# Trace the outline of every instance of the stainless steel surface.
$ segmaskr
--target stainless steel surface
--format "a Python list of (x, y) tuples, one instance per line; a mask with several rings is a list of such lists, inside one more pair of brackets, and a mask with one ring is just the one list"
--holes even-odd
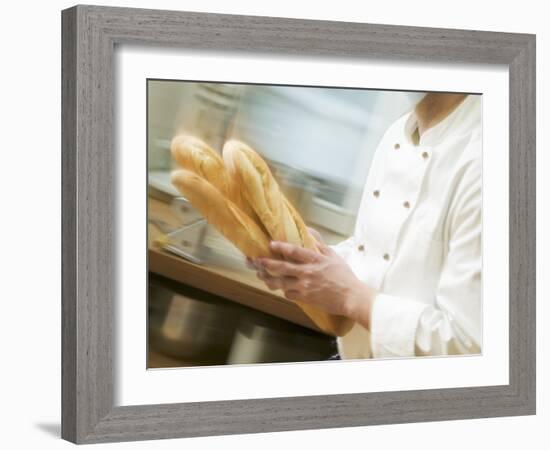
[(171, 208), (175, 216), (181, 220), (183, 224), (190, 224), (202, 218), (202, 216), (190, 202), (184, 197), (179, 196), (174, 198), (171, 203)]
[(173, 367), (202, 365), (246, 364), (327, 360), (336, 350), (334, 339), (322, 334), (243, 306), (235, 304), (224, 299), (156, 276), (150, 276), (149, 291), (149, 340), (150, 350), (175, 359)]
[(267, 317), (250, 315), (243, 318), (240, 322), (226, 364), (242, 364), (288, 362), (313, 361), (326, 360), (337, 351), (333, 340), (289, 323)]
[(157, 239), (157, 243), (161, 248), (190, 261), (197, 264), (202, 264), (203, 260), (200, 255), (208, 226), (206, 221), (185, 197), (177, 197), (172, 199), (171, 208), (174, 217), (184, 225), (179, 228), (170, 227), (163, 221), (159, 219), (149, 219), (150, 222), (158, 226), (161, 231), (166, 234)]
[(197, 298), (192, 298), (188, 295), (175, 291), (159, 282), (151, 281), (149, 288), (149, 342), (152, 348), (163, 354), (200, 364), (223, 364), (231, 347), (235, 330), (239, 320), (239, 309), (228, 303), (224, 303), (211, 296), (203, 295), (195, 292)]

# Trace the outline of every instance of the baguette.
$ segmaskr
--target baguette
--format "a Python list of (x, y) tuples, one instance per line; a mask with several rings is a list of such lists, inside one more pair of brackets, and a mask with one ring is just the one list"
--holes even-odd
[(172, 173), (171, 182), (203, 216), (204, 218), (239, 249), (245, 255), (252, 258), (272, 255), (269, 249), (269, 238), (261, 228), (234, 203), (228, 199), (212, 184), (194, 172), (182, 168)]
[[(281, 191), (267, 164), (254, 150), (244, 143), (232, 139), (223, 146), (223, 158), (230, 178), (237, 179), (241, 187), (244, 197), (251, 205), (272, 239), (288, 242), (321, 253), (315, 240), (308, 231), (303, 219)], [(352, 320), (342, 316), (331, 315), (308, 304), (298, 301), (297, 305), (308, 315), (317, 326), (327, 333), (339, 336), (346, 334), (354, 324)]]
[(281, 191), (267, 164), (253, 149), (240, 141), (230, 140), (223, 146), (223, 158), (230, 177), (237, 180), (241, 188), (242, 195), (252, 207), (272, 239), (291, 243), (295, 245), (303, 245), (301, 234), (295, 219), (289, 207), (289, 203)]
[(186, 134), (180, 134), (173, 138), (171, 144), (171, 153), (173, 158), (182, 168), (193, 172), (208, 181), (224, 195), (229, 195), (229, 182), (222, 157), (213, 149), (203, 141), (193, 136)]
[(284, 199), (286, 207), (290, 213), (291, 216), (297, 228), (300, 238), (302, 246), (309, 249), (314, 251), (319, 252), (315, 239), (311, 235), (307, 229), (305, 223), (300, 215), (294, 207), (286, 197)]
[(236, 205), (262, 228), (264, 227), (253, 210), (243, 197), (238, 185), (229, 175), (225, 167), (224, 161), (220, 155), (205, 142), (198, 138), (187, 134), (180, 134), (173, 138), (171, 144), (171, 153), (173, 158), (182, 168), (193, 172), (209, 182)]

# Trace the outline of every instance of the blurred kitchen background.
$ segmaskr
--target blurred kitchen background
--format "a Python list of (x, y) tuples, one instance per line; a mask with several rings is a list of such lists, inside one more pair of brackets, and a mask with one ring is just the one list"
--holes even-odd
[(334, 338), (321, 333), (296, 306), (279, 295), (268, 291), (244, 265), (244, 257), (227, 241), (206, 223), (170, 183), (170, 172), (177, 167), (170, 157), (170, 142), (176, 134), (183, 132), (199, 137), (220, 153), (225, 141), (234, 138), (244, 141), (261, 154), (270, 166), (282, 189), (309, 225), (320, 231), (326, 242), (333, 244), (346, 239), (352, 233), (363, 187), (376, 146), (389, 125), (413, 106), (423, 94), (398, 91), (184, 82), (180, 81), (148, 80), (148, 206), (149, 274), (149, 342), (147, 366), (151, 368), (230, 364), (287, 362), (323, 360), (336, 353)]

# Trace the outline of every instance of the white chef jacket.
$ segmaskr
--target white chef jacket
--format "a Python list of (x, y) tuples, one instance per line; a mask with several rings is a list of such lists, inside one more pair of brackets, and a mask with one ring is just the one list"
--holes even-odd
[(481, 346), (481, 190), (482, 185), (481, 96), (469, 95), (449, 116), (422, 134), (417, 146), (410, 137), (418, 125), (414, 111), (401, 116), (385, 133), (374, 156), (364, 189), (353, 236), (333, 247), (347, 262), (358, 278), (378, 291), (371, 313), (370, 332), (359, 324), (355, 324), (351, 331), (337, 341), (341, 358), (368, 358), (479, 353)]

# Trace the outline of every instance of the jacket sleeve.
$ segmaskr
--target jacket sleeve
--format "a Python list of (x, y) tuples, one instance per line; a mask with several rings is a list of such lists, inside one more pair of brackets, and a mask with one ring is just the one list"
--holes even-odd
[(374, 303), (371, 318), (371, 344), (374, 357), (441, 355), (480, 353), (481, 344), (481, 201), (481, 169), (475, 165), (474, 170), (466, 171), (449, 209), (446, 228), (448, 236), (447, 252), (435, 295), (433, 306), (407, 298), (392, 296), (382, 293), (378, 294)]
[(350, 254), (354, 247), (355, 243), (354, 235), (349, 238), (334, 245), (329, 245), (333, 250), (345, 260), (347, 260)]

